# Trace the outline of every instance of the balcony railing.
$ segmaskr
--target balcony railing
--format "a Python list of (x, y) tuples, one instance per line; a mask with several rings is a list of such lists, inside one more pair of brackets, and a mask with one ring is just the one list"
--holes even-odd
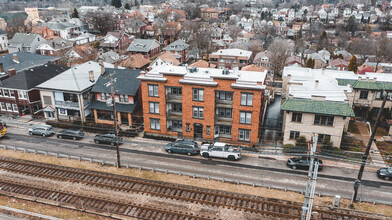
[(222, 100), (217, 98), (216, 100), (216, 104), (231, 105), (233, 105), (233, 101), (231, 100), (232, 101), (226, 100)]
[(170, 126), (170, 128), (169, 126), (167, 130), (169, 131), (176, 132), (182, 132), (182, 128), (174, 128)]
[(75, 108), (79, 108), (79, 104), (78, 102), (68, 101), (60, 101), (56, 100), (55, 103), (58, 106), (71, 107)]
[(166, 98), (168, 102), (169, 101), (182, 101), (182, 96), (180, 95), (175, 95), (167, 94)]
[(182, 112), (172, 111), (173, 110), (168, 110), (167, 113), (168, 116), (182, 116)]

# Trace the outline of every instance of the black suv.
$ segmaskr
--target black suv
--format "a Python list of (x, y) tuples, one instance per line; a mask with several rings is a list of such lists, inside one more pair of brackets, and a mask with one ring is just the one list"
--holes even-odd
[[(309, 157), (305, 157), (302, 156), (298, 157), (288, 159), (287, 163), (287, 167), (288, 166), (293, 169), (309, 169), (309, 167), (311, 159)], [(319, 166), (318, 170), (321, 171), (323, 168), (323, 162), (317, 158), (314, 159), (315, 163), (317, 161), (319, 162)]]
[(63, 130), (59, 132), (58, 132), (57, 136), (59, 139), (66, 138), (72, 139), (74, 140), (78, 140), (83, 138), (84, 136), (84, 135), (83, 131), (79, 130), (66, 129), (64, 130)]
[[(105, 144), (111, 144), (113, 147), (116, 143), (116, 139), (115, 134), (111, 133), (106, 133), (108, 134), (97, 134), (94, 138), (94, 142), (98, 144), (102, 143)], [(120, 144), (124, 143), (123, 139), (122, 137), (118, 137), (117, 142), (118, 140), (118, 144)]]

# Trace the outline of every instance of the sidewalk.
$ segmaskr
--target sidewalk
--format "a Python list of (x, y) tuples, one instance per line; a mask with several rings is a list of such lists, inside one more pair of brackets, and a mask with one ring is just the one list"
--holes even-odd
[[(387, 166), (384, 161), (374, 141), (373, 140), (371, 147), (369, 155), (371, 158), (374, 166), (376, 166), (382, 168)], [(365, 145), (367, 145), (369, 141), (370, 137), (370, 134), (368, 129), (368, 125), (365, 124), (367, 123), (361, 122), (356, 122), (356, 124), (361, 135), (363, 141)]]

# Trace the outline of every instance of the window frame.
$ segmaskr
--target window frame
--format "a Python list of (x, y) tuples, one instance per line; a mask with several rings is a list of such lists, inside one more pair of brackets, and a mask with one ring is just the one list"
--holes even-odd
[[(253, 106), (253, 98), (254, 94), (252, 93), (241, 93), (240, 105), (243, 106)], [(251, 97), (251, 99), (248, 98)], [(246, 99), (243, 99), (244, 98)]]
[(7, 111), (6, 108), (6, 106), (4, 102), (0, 102), (0, 107), (2, 111)]
[(219, 117), (227, 118), (231, 118), (233, 117), (232, 110), (231, 108), (216, 108), (216, 116)]
[(150, 118), (150, 129), (153, 130), (161, 130), (160, 127), (160, 119), (156, 118)]
[(289, 138), (289, 140), (297, 140), (297, 139), (300, 135), (300, 131), (290, 131)]
[[(159, 97), (159, 85), (155, 84), (148, 84), (148, 96), (151, 97)], [(149, 89), (152, 88), (152, 90)], [(151, 92), (153, 93), (150, 93)]]
[(295, 122), (300, 123), (302, 122), (302, 113), (294, 112), (293, 111), (292, 116), (291, 122)]
[(315, 115), (314, 120), (314, 125), (326, 126), (330, 126), (332, 127), (334, 123), (334, 116), (320, 115)]
[[(233, 101), (233, 92), (227, 91), (216, 91), (216, 96), (215, 94), (216, 99), (220, 100), (221, 101)], [(231, 97), (229, 100), (228, 97)], [(221, 97), (224, 96), (224, 98)]]
[(159, 102), (149, 102), (149, 113), (152, 114), (157, 114), (161, 113), (159, 111)]
[(21, 99), (27, 99), (27, 92), (22, 90), (18, 90), (18, 98)]
[[(368, 99), (369, 95), (369, 91), (365, 90), (361, 90), (359, 95), (359, 99)], [(365, 93), (366, 93), (366, 97), (362, 94)]]
[(200, 88), (193, 88), (192, 91), (192, 99), (193, 101), (204, 102), (204, 89)]
[[(192, 106), (192, 118), (197, 119), (204, 119), (204, 107), (198, 106)], [(197, 114), (195, 117), (195, 108), (197, 110)]]
[[(239, 133), (238, 137), (240, 141), (243, 141), (250, 142), (250, 140), (251, 130), (247, 129), (241, 129), (240, 127), (239, 132)], [(241, 135), (243, 136), (241, 139)], [(248, 134), (248, 138), (247, 136)], [(241, 134), (242, 133), (244, 134)]]
[[(252, 122), (252, 112), (246, 111), (240, 111), (240, 116), (239, 123), (242, 124), (251, 124)], [(243, 121), (241, 120), (243, 117)], [(249, 114), (250, 116), (248, 119)]]
[(7, 89), (3, 89), (3, 96), (5, 97), (9, 97), (9, 90)]
[(6, 111), (12, 111), (12, 107), (11, 103), (5, 103), (6, 105)]
[(19, 112), (18, 107), (18, 105), (14, 103), (12, 105), (12, 111), (15, 112)]

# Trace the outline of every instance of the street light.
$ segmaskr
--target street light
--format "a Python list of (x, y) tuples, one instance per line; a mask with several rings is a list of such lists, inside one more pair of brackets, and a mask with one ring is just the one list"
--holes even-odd
[(372, 131), (371, 126), (369, 121), (367, 121), (366, 124), (368, 125), (370, 133), (368, 134), (372, 134)]

